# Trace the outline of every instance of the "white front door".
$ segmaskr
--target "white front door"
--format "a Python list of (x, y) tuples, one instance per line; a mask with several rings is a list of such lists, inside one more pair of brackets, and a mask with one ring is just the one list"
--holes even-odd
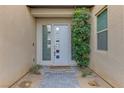
[(37, 60), (38, 64), (52, 66), (50, 65), (57, 66), (70, 66), (72, 64), (71, 59), (71, 33), (69, 24), (58, 23), (54, 24), (44, 24), (38, 23), (37, 30), (38, 28), (37, 35)]
[(54, 24), (52, 28), (53, 32), (53, 58), (52, 59), (54, 64), (57, 65), (68, 65), (70, 60), (69, 61), (70, 57), (70, 52), (69, 54), (70, 51), (68, 50), (72, 48), (69, 47), (69, 45), (71, 42), (70, 41), (69, 30), (69, 26), (65, 24)]

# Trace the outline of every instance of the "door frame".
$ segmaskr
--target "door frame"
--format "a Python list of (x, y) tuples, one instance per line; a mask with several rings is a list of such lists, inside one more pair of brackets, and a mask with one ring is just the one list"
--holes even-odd
[[(36, 57), (37, 59), (36, 60), (37, 64), (45, 65), (49, 66), (76, 66), (76, 62), (74, 61), (72, 61), (71, 56), (72, 52), (71, 54), (72, 51), (71, 50), (72, 45), (71, 47), (71, 23), (65, 22), (66, 23), (62, 22), (53, 22), (47, 23), (49, 22), (43, 23), (39, 21), (37, 21), (36, 28), (37, 26), (36, 30), (37, 28), (36, 33), (36, 38), (37, 44), (36, 45), (37, 49), (36, 50)], [(66, 64), (64, 65), (55, 65), (53, 61), (52, 63), (52, 54), (51, 56), (51, 60), (49, 61), (43, 61), (42, 58), (42, 25), (48, 25), (51, 24), (49, 25), (58, 24), (62, 24), (70, 26), (69, 27), (68, 32), (69, 30), (69, 35), (70, 41), (69, 39), (70, 45), (69, 43), (70, 50), (70, 54), (69, 57), (70, 55), (69, 62), (67, 65)]]

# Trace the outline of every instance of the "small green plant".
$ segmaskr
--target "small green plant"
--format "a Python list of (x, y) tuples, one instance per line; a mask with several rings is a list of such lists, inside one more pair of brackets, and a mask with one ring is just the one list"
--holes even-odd
[(40, 69), (43, 67), (41, 65), (37, 64), (33, 65), (29, 70), (29, 72), (32, 74), (41, 74), (40, 71)]
[(83, 71), (82, 73), (82, 77), (85, 77), (89, 75), (92, 75), (92, 72), (90, 71)]

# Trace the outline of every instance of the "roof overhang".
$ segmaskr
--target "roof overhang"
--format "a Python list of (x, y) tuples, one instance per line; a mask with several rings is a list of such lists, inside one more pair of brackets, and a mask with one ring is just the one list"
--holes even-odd
[(69, 8), (80, 7), (84, 7), (91, 8), (95, 5), (27, 5), (28, 7), (33, 8)]
[(90, 8), (94, 6), (88, 5), (77, 5), (79, 6), (70, 5), (66, 6), (68, 5), (55, 5), (57, 6), (53, 5), (55, 6), (51, 5), (29, 5), (27, 6), (31, 8), (31, 13), (33, 16), (34, 17), (72, 17), (74, 10), (75, 7), (85, 7)]

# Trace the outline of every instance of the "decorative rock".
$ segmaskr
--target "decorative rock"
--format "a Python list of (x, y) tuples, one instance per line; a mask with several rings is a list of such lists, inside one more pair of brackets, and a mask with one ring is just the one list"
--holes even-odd
[(22, 81), (19, 85), (20, 88), (29, 88), (31, 86), (32, 82), (30, 81)]
[(95, 81), (90, 81), (87, 83), (91, 86), (97, 86), (98, 85), (96, 81), (94, 80)]

